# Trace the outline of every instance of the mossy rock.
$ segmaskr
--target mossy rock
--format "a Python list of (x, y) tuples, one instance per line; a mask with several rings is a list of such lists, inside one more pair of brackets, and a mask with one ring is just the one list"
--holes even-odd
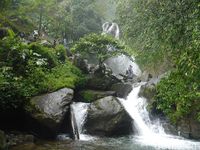
[(103, 75), (100, 76), (98, 75), (91, 77), (88, 79), (87, 86), (89, 89), (101, 90), (105, 91), (103, 90), (110, 90), (111, 86), (114, 84), (119, 82), (119, 81), (111, 77)]
[(139, 96), (144, 97), (151, 101), (154, 97), (156, 93), (156, 89), (155, 84), (144, 84), (146, 85), (142, 85), (139, 93)]
[(108, 96), (114, 96), (115, 94), (115, 92), (113, 91), (102, 91), (88, 90), (84, 90), (79, 93), (81, 101), (86, 102), (92, 102), (98, 99)]
[(113, 84), (111, 88), (111, 90), (115, 91), (117, 95), (117, 97), (124, 98), (126, 98), (132, 90), (132, 84), (128, 83), (115, 83), (117, 84)]

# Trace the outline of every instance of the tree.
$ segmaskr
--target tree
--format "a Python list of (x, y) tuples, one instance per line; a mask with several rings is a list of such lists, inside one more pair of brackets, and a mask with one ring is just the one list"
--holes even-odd
[[(157, 108), (163, 111), (172, 121), (177, 122), (179, 119), (189, 117), (200, 120), (199, 96), (200, 86), (196, 83), (200, 83), (200, 71), (197, 69), (200, 64), (199, 57), (200, 59), (199, 53), (200, 43), (199, 39), (200, 31), (200, 14), (200, 8), (199, 10), (200, 2), (197, 0), (179, 0), (175, 1), (171, 0), (166, 1), (164, 0), (126, 0), (125, 2), (119, 1), (119, 10), (118, 14), (120, 23), (123, 28), (124, 36), (124, 40), (131, 46), (138, 49), (140, 58), (147, 67), (150, 64), (157, 64), (154, 66), (161, 66), (161, 63), (168, 64), (168, 62), (164, 59), (170, 60), (173, 65), (170, 69), (171, 73), (158, 84), (157, 89), (157, 95), (156, 102)], [(148, 63), (150, 59), (152, 63)]]
[[(124, 52), (125, 47), (119, 43), (120, 42), (116, 40), (111, 37), (106, 35), (91, 34), (82, 38), (73, 46), (72, 50), (73, 52), (82, 54), (82, 56), (86, 56), (89, 54), (96, 55), (97, 58), (99, 62), (100, 67), (104, 61), (108, 58), (114, 55), (116, 55)], [(109, 46), (110, 47), (112, 48), (112, 51), (108, 51)]]

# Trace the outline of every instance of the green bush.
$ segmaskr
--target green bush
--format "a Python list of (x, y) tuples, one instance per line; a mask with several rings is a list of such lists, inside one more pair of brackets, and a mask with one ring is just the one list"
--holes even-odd
[(157, 87), (157, 98), (156, 104), (157, 102), (157, 108), (163, 111), (173, 122), (177, 122), (179, 119), (184, 118), (191, 117), (200, 121), (200, 85), (197, 83), (200, 83), (200, 72), (198, 68), (200, 65), (200, 59), (199, 48), (200, 44), (199, 44), (194, 41), (193, 46), (189, 48), (184, 52), (182, 53), (180, 58), (177, 59), (177, 65), (176, 69), (172, 71), (170, 75), (159, 83)]
[[(72, 48), (72, 52), (77, 53), (79, 53), (86, 56), (89, 54), (96, 55), (98, 60), (100, 64), (106, 59), (114, 55), (116, 55), (124, 52), (125, 47), (119, 43), (119, 41), (115, 39), (110, 36), (104, 35), (94, 34), (90, 34), (80, 39)], [(110, 51), (108, 53), (108, 48), (109, 46), (116, 50)]]
[(53, 91), (53, 90), (65, 87), (73, 88), (73, 89), (77, 86), (78, 86), (84, 82), (85, 82), (85, 77), (82, 75), (80, 70), (74, 66), (69, 62), (64, 63), (66, 64), (60, 65), (52, 69), (46, 76), (47, 79), (44, 84), (46, 84), (48, 92), (49, 91)]
[(3, 111), (13, 110), (18, 108), (22, 108), (29, 101), (30, 97), (46, 92), (51, 92), (59, 89), (65, 87), (74, 88), (77, 86), (79, 86), (85, 82), (85, 78), (82, 74), (80, 70), (74, 66), (68, 61), (66, 59), (65, 53), (65, 49), (61, 46), (56, 47), (55, 49), (51, 48), (45, 47), (37, 43), (33, 43), (29, 45), (21, 42), (20, 39), (12, 37), (6, 37), (0, 41), (0, 94), (0, 110)]
[(58, 59), (57, 59), (55, 50), (52, 48), (45, 47), (37, 43), (33, 43), (29, 45), (29, 49), (32, 50), (34, 56), (38, 57), (40, 59), (46, 60), (47, 62), (46, 67), (49, 69), (54, 67), (58, 65)]

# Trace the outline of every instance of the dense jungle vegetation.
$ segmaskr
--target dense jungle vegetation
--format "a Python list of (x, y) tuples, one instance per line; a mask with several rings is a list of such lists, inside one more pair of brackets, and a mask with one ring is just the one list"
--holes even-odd
[(139, 64), (145, 69), (150, 70), (155, 70), (155, 72), (164, 72), (168, 71), (168, 75), (157, 86), (157, 95), (156, 100), (157, 108), (161, 110), (174, 122), (175, 122), (182, 118), (193, 117), (196, 119), (200, 120), (200, 88), (199, 84), (200, 80), (200, 72), (199, 68), (200, 62), (200, 4), (199, 0), (179, 0), (175, 1), (169, 0), (168, 1), (162, 0), (126, 0), (124, 1), (119, 1), (118, 9), (119, 22), (122, 29), (124, 41), (135, 50), (139, 51), (137, 58)]

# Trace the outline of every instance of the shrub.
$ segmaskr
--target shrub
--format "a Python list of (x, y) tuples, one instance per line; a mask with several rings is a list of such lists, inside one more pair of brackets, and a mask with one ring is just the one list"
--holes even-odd
[(164, 79), (158, 84), (157, 89), (157, 98), (156, 104), (157, 102), (157, 107), (165, 113), (173, 122), (177, 122), (178, 120), (182, 118), (186, 118), (189, 116), (200, 121), (200, 85), (198, 84), (200, 81), (200, 72), (198, 68), (200, 64), (200, 60), (199, 47), (200, 45), (195, 42), (192, 47), (188, 48), (186, 51), (181, 54), (180, 58), (177, 59), (177, 65), (176, 69), (174, 69), (168, 77)]
[[(125, 52), (123, 51), (124, 47), (124, 46), (120, 44), (118, 40), (116, 40), (110, 36), (105, 35), (91, 34), (80, 39), (72, 48), (72, 52), (77, 53), (79, 53), (86, 56), (89, 54), (96, 55), (98, 60), (100, 64), (106, 59), (114, 55), (115, 55)], [(109, 51), (109, 47), (113, 49)]]
[(0, 110), (3, 111), (13, 110), (18, 108), (22, 108), (29, 101), (30, 97), (46, 92), (51, 92), (59, 89), (65, 87), (74, 88), (85, 82), (85, 79), (80, 70), (74, 66), (66, 60), (65, 51), (63, 47), (61, 46), (56, 47), (56, 49), (45, 47), (37, 43), (33, 43), (29, 45), (21, 42), (19, 38), (7, 37), (0, 41), (0, 94)]

